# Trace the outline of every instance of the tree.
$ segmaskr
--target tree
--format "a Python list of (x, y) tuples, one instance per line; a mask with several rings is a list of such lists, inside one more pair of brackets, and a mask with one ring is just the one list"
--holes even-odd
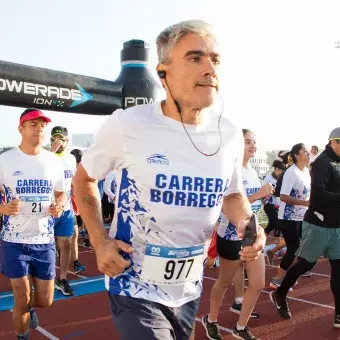
[(275, 159), (277, 159), (277, 151), (275, 150), (270, 150), (272, 151), (268, 151), (266, 152), (267, 158), (267, 164), (271, 167)]

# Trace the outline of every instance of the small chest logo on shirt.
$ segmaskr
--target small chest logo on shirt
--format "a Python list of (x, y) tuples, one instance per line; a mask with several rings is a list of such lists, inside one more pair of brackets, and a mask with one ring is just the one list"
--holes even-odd
[(166, 157), (165, 155), (159, 154), (153, 154), (147, 158), (147, 161), (148, 163), (159, 164), (169, 165), (169, 161)]
[(19, 176), (24, 174), (20, 171), (15, 171), (13, 174), (13, 176)]
[(73, 177), (73, 170), (64, 170), (65, 179), (68, 179)]

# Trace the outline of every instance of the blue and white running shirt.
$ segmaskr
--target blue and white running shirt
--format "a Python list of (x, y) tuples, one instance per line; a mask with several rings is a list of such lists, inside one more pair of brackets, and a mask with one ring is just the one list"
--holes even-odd
[[(224, 193), (242, 192), (242, 177), (241, 173), (244, 145), (242, 132), (227, 119), (222, 117), (220, 127), (223, 140), (220, 151), (212, 157), (203, 156), (193, 147), (180, 122), (163, 115), (160, 103), (150, 105), (135, 106), (128, 109), (115, 111), (102, 126), (97, 135), (94, 143), (83, 156), (82, 164), (90, 177), (96, 179), (103, 179), (110, 170), (116, 170), (117, 180), (116, 211), (109, 235), (132, 245), (134, 253), (130, 255), (125, 254), (125, 258), (130, 258), (132, 265), (119, 275), (106, 279), (106, 287), (111, 293), (145, 299), (172, 307), (176, 307), (199, 297), (202, 289), (203, 263), (206, 252), (206, 243), (210, 238), (220, 213)], [(197, 148), (208, 154), (215, 152), (219, 144), (218, 121), (218, 114), (212, 110), (206, 110), (201, 123), (197, 125), (185, 125)]]
[[(261, 187), (260, 181), (256, 171), (252, 167), (248, 165), (247, 167), (242, 167), (242, 172), (243, 190), (247, 197), (254, 195)], [(227, 240), (234, 241), (238, 241), (241, 239), (237, 235), (237, 231), (235, 226), (231, 223), (221, 211), (220, 222), (217, 231), (218, 235), (223, 238)], [(252, 212), (258, 213), (262, 206), (262, 200), (257, 200), (251, 203)]]
[[(306, 201), (309, 200), (310, 196), (311, 180), (310, 173), (307, 167), (302, 171), (294, 164), (285, 171), (283, 178), (282, 185), (280, 193), (297, 199)], [(308, 207), (300, 205), (291, 205), (284, 202), (280, 200), (280, 205), (278, 219), (284, 220), (303, 221), (304, 216), (306, 211), (307, 211)]]
[(73, 210), (71, 202), (71, 197), (72, 191), (71, 193), (72, 185), (72, 179), (75, 173), (77, 166), (75, 157), (69, 153), (65, 151), (62, 155), (56, 154), (61, 160), (64, 168), (63, 172), (64, 174), (64, 178), (65, 188), (67, 196), (67, 202), (65, 205), (64, 211)]
[(9, 202), (16, 198), (20, 198), (19, 209), (19, 214), (14, 216), (4, 216), (4, 220), (2, 232), (2, 237), (4, 241), (16, 243), (35, 244), (45, 244), (54, 242), (54, 223), (52, 218), (49, 213), (49, 208), (54, 199), (54, 191), (65, 192), (64, 175), (64, 171), (63, 166), (60, 160), (55, 154), (43, 149), (38, 155), (28, 155), (21, 151), (20, 147), (17, 147), (0, 155), (0, 188), (3, 184), (5, 195), (5, 202)]

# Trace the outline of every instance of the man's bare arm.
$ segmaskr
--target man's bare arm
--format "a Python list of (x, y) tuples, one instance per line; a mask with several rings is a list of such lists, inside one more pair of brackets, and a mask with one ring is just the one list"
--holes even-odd
[(309, 201), (297, 199), (291, 196), (282, 194), (281, 193), (280, 198), (281, 201), (291, 205), (298, 205), (305, 206), (309, 206)]
[(102, 238), (107, 238), (108, 236), (105, 230), (102, 216), (101, 207), (101, 201), (97, 181), (89, 177), (87, 173), (80, 163), (75, 174), (73, 181), (75, 198), (78, 209), (86, 227), (90, 235), (91, 243), (95, 249)]
[(241, 221), (249, 220), (252, 215), (252, 211), (250, 203), (247, 197), (244, 193), (234, 193), (224, 197), (222, 209), (223, 213), (234, 226), (238, 227)]

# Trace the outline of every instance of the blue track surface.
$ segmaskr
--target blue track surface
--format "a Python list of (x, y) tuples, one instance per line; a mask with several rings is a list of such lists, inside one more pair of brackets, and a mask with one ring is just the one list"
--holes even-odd
[[(93, 277), (89, 278), (70, 281), (70, 284), (75, 291), (75, 295), (71, 297), (64, 296), (60, 291), (55, 290), (54, 301), (62, 300), (85, 295), (97, 293), (105, 291), (104, 280), (104, 276)], [(0, 293), (0, 311), (12, 310), (13, 306), (13, 295), (11, 291), (7, 291), (9, 292)]]

